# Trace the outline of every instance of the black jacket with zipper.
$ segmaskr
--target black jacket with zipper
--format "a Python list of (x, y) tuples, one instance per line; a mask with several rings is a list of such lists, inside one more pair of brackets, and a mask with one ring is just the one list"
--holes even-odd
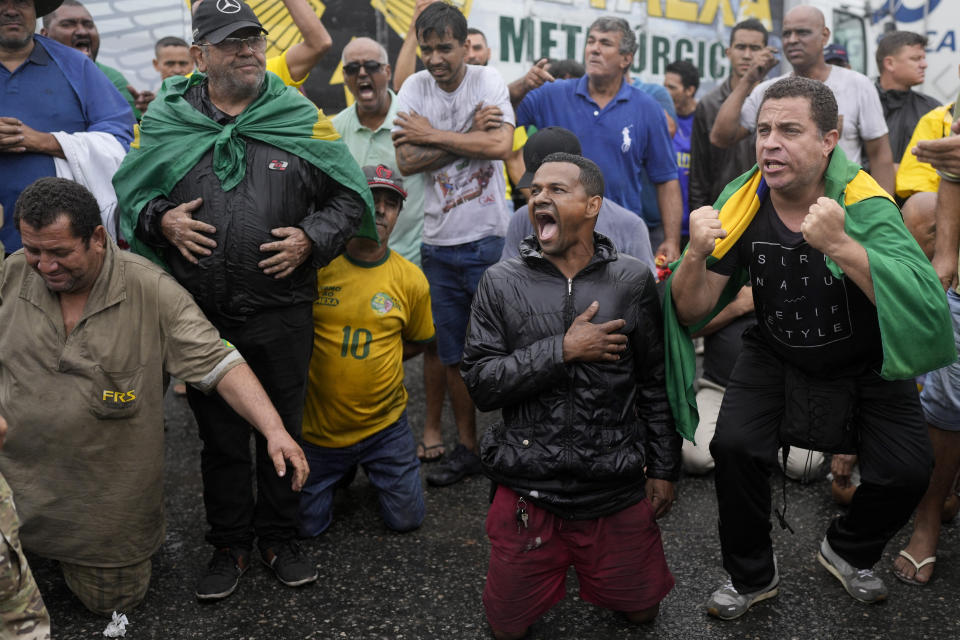
[[(480, 410), (502, 409), (502, 420), (485, 432), (479, 447), (485, 474), (555, 514), (568, 519), (588, 519), (609, 515), (644, 499), (645, 475), (672, 481), (679, 476), (681, 439), (675, 430), (666, 395), (661, 309), (652, 273), (639, 260), (617, 253), (609, 239), (595, 233), (595, 253), (589, 264), (569, 281), (555, 266), (543, 257), (533, 235), (522, 241), (520, 256), (494, 265), (485, 272), (474, 297), (461, 371), (471, 396)], [(593, 324), (623, 318), (627, 347), (617, 362), (563, 362), (562, 342), (569, 325), (596, 299), (600, 303)]]
[[(171, 273), (193, 296), (206, 315), (241, 320), (259, 311), (312, 303), (317, 297), (316, 272), (341, 253), (360, 224), (364, 206), (361, 196), (336, 182), (315, 166), (293, 154), (249, 137), (245, 142), (245, 172), (243, 180), (232, 190), (224, 191), (213, 169), (213, 148), (207, 151), (166, 196), (152, 199), (140, 213), (135, 233), (142, 241), (163, 253)], [(209, 256), (198, 256), (199, 264), (191, 264), (164, 237), (160, 224), (164, 214), (179, 204), (198, 198), (203, 197), (203, 203), (193, 214), (193, 218), (213, 225), (217, 232), (211, 236), (218, 243)], [(285, 278), (279, 279), (264, 273), (257, 263), (275, 254), (260, 251), (260, 245), (281, 239), (271, 236), (271, 228), (300, 227), (312, 242), (310, 257)], [(234, 118), (218, 110), (210, 101), (205, 83), (186, 91), (185, 99), (201, 113), (222, 124), (229, 124)]]

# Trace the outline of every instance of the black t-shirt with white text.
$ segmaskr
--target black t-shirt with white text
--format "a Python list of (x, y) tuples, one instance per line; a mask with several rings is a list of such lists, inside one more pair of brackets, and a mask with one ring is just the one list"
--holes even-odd
[(731, 275), (739, 267), (747, 267), (752, 285), (759, 332), (766, 343), (784, 359), (808, 374), (829, 378), (843, 377), (879, 367), (882, 362), (882, 348), (876, 308), (854, 282), (846, 278), (835, 278), (827, 267), (824, 254), (811, 247), (803, 238), (802, 233), (789, 230), (778, 216), (768, 196), (734, 248), (709, 269), (722, 275)]

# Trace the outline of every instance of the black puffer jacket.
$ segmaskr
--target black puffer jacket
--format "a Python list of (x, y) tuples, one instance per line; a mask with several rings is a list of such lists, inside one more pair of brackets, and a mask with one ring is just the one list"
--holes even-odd
[[(644, 465), (650, 477), (675, 481), (679, 474), (681, 440), (674, 427), (666, 396), (661, 311), (652, 273), (639, 260), (618, 254), (608, 239), (595, 233), (595, 254), (588, 266), (570, 280), (542, 256), (532, 235), (522, 242), (520, 256), (497, 264), (486, 270), (475, 295), (460, 372), (477, 406), (483, 410), (502, 409), (502, 421), (484, 433), (479, 452), (487, 475), (563, 518), (586, 519), (612, 514), (644, 498)], [(563, 363), (562, 340), (570, 324), (595, 300), (600, 303), (594, 324), (624, 318), (628, 344), (619, 361)]]
[[(237, 187), (226, 193), (213, 170), (211, 148), (166, 197), (159, 197), (149, 202), (140, 214), (136, 231), (138, 238), (163, 253), (172, 274), (192, 295), (206, 315), (240, 320), (260, 310), (313, 302), (317, 297), (316, 271), (342, 252), (359, 225), (364, 207), (361, 196), (337, 183), (313, 165), (295, 155), (258, 141), (246, 139), (246, 175)], [(192, 216), (217, 228), (213, 237), (217, 243), (210, 256), (200, 256), (198, 265), (190, 264), (163, 236), (160, 225), (163, 214), (175, 206), (202, 196), (203, 203)], [(312, 255), (288, 277), (280, 279), (264, 274), (258, 263), (274, 254), (260, 252), (260, 244), (279, 240), (269, 233), (274, 228), (291, 226), (302, 228), (313, 244)], [(212, 119), (225, 124), (234, 119), (212, 106), (204, 83), (188, 91), (184, 97), (190, 104)]]

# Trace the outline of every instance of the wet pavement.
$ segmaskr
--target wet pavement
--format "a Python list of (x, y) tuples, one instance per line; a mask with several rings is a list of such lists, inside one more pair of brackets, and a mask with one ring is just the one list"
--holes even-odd
[[(319, 566), (320, 581), (302, 589), (281, 586), (265, 566), (255, 563), (230, 598), (216, 604), (199, 604), (194, 597), (194, 585), (211, 552), (204, 541), (205, 524), (199, 469), (200, 442), (186, 400), (167, 394), (166, 541), (154, 558), (153, 579), (145, 603), (128, 613), (127, 639), (425, 639), (467, 640), (489, 638), (481, 600), (489, 548), (483, 528), (490, 483), (478, 476), (450, 488), (426, 488), (427, 517), (421, 529), (407, 534), (393, 534), (381, 523), (375, 492), (363, 474), (337, 498), (334, 525), (320, 537), (302, 544)], [(908, 538), (908, 526), (889, 545), (878, 569), (891, 591), (887, 602), (870, 606), (856, 603), (815, 560), (817, 546), (831, 517), (837, 513), (825, 481), (804, 485), (788, 482), (788, 519), (796, 534), (773, 529), (782, 582), (780, 596), (755, 606), (739, 621), (723, 622), (707, 617), (701, 605), (725, 577), (720, 560), (712, 477), (680, 479), (677, 504), (661, 524), (668, 563), (678, 583), (662, 604), (659, 618), (646, 626), (632, 627), (611, 613), (580, 601), (573, 572), (568, 577), (566, 599), (546, 614), (533, 628), (529, 638), (548, 640), (599, 640), (629, 638), (702, 639), (960, 639), (960, 522), (943, 529), (934, 580), (924, 588), (902, 584), (891, 575), (892, 558)], [(66, 588), (55, 563), (34, 558), (33, 566), (53, 621), (54, 639), (100, 638), (107, 621), (87, 612)], [(407, 413), (416, 433), (423, 429), (423, 394), (420, 358), (407, 363), (407, 383), (411, 398)], [(450, 450), (455, 439), (452, 416), (445, 410), (445, 436)], [(774, 506), (780, 506), (780, 479), (774, 478)], [(498, 417), (493, 413), (480, 415), (481, 429)]]

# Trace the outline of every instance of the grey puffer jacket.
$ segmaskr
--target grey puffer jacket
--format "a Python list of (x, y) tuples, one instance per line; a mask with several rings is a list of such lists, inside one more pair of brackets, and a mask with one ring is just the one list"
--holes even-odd
[[(606, 237), (595, 233), (595, 253), (589, 265), (569, 280), (541, 254), (533, 235), (522, 242), (520, 256), (494, 265), (485, 272), (475, 296), (460, 370), (472, 397), (480, 410), (502, 409), (502, 420), (484, 434), (479, 448), (485, 474), (563, 518), (588, 519), (612, 514), (643, 499), (645, 475), (672, 481), (679, 476), (681, 439), (675, 430), (666, 395), (661, 311), (653, 276), (644, 264), (629, 256), (619, 255)], [(594, 324), (624, 318), (627, 347), (617, 362), (563, 362), (562, 342), (571, 322), (595, 300), (600, 303)]]

